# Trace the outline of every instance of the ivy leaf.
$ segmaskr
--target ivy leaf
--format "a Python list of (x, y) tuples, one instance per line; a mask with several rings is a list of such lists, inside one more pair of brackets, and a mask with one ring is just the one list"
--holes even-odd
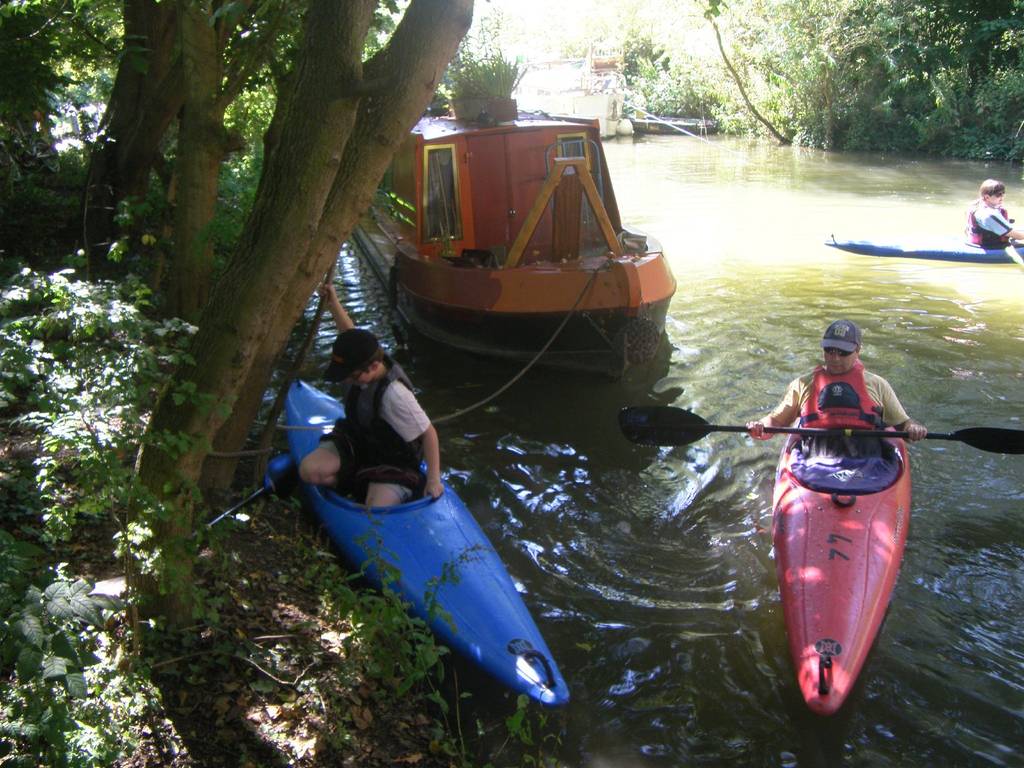
[(27, 609), (22, 611), (22, 617), (16, 624), (16, 629), (26, 641), (36, 648), (41, 649), (44, 647), (46, 637), (39, 617)]
[(16, 662), (16, 670), (19, 678), (23, 680), (28, 680), (35, 676), (38, 672), (43, 660), (43, 654), (40, 650), (27, 646), (21, 649)]
[(65, 632), (58, 632), (53, 637), (51, 641), (51, 650), (54, 655), (66, 660), (76, 667), (81, 666), (81, 661), (72, 641)]
[(88, 694), (88, 689), (84, 673), (80, 672), (73, 672), (66, 675), (64, 682), (69, 695), (73, 698), (85, 698)]
[(93, 586), (83, 580), (78, 580), (73, 583), (59, 582), (52, 584), (45, 590), (46, 610), (52, 616), (70, 621), (75, 620), (99, 627), (102, 623), (102, 618), (90, 595)]
[(42, 662), (42, 675), (43, 679), (51, 679), (65, 677), (68, 673), (68, 667), (67, 660), (57, 656), (49, 655), (44, 658)]

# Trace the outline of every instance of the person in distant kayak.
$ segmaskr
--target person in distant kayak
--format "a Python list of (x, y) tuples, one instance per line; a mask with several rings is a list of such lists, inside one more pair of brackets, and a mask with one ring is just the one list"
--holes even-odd
[(779, 405), (764, 418), (746, 423), (748, 433), (754, 438), (763, 440), (771, 437), (764, 427), (786, 427), (799, 420), (799, 427), (824, 428), (881, 429), (888, 425), (907, 432), (911, 441), (922, 440), (927, 434), (927, 428), (908, 416), (890, 384), (881, 377), (866, 371), (859, 358), (862, 336), (860, 329), (850, 320), (836, 320), (828, 326), (822, 338), (823, 362), (811, 372), (792, 381)]
[[(437, 433), (412, 391), (411, 383), (397, 363), (384, 353), (376, 336), (370, 332), (356, 327), (340, 303), (333, 285), (327, 284), (320, 289), (339, 331), (332, 348), (332, 357), (323, 377), (329, 381), (351, 384), (345, 400), (346, 417), (337, 422), (332, 432), (322, 438), (319, 446), (302, 460), (298, 471), (302, 480), (315, 485), (330, 486), (361, 499), (365, 493), (365, 503), (371, 507), (392, 506), (409, 500), (419, 492), (437, 499), (444, 492), (440, 476), (440, 453)], [(425, 478), (419, 468), (424, 459), (428, 465)]]
[(978, 198), (973, 202), (968, 210), (966, 232), (969, 242), (987, 249), (1003, 249), (1010, 245), (1012, 241), (1024, 241), (1024, 231), (1013, 229), (1013, 220), (1009, 219), (1007, 211), (1003, 204), (1005, 185), (998, 180), (988, 179), (981, 184)]

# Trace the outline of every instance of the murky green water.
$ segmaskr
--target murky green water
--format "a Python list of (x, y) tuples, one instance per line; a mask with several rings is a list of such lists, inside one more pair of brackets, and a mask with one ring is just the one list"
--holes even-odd
[[(615, 426), (616, 411), (626, 404), (662, 403), (688, 407), (716, 424), (741, 423), (773, 406), (791, 377), (813, 366), (824, 325), (842, 315), (863, 324), (865, 365), (890, 379), (910, 413), (937, 432), (982, 425), (1024, 428), (1024, 270), (1016, 266), (976, 266), (865, 257), (838, 252), (821, 244), (830, 234), (857, 239), (877, 234), (957, 234), (979, 181), (993, 175), (1009, 183), (1009, 211), (1024, 221), (1024, 187), (1017, 167), (843, 155), (734, 142), (661, 137), (610, 142), (606, 149), (624, 219), (663, 240), (679, 283), (668, 326), (672, 353), (654, 373), (618, 382), (535, 369), (484, 409), (439, 426), (446, 476), (474, 512), (513, 574), (572, 688), (573, 702), (551, 722), (561, 728), (555, 753), (571, 765), (602, 766), (1006, 766), (1024, 764), (1024, 458), (979, 452), (959, 443), (929, 441), (913, 446), (914, 498), (908, 546), (886, 624), (848, 707), (826, 721), (806, 712), (790, 669), (769, 534), (772, 475), (778, 446), (719, 432), (687, 448), (646, 449), (626, 443)], [(449, 352), (414, 336), (397, 353), (421, 391), (421, 401), (435, 419), (485, 398), (515, 374), (517, 368)], [(356, 262), (346, 256), (341, 279), (357, 321), (395, 340), (382, 294)], [(479, 688), (476, 712), (500, 740), (511, 704), (500, 692)]]

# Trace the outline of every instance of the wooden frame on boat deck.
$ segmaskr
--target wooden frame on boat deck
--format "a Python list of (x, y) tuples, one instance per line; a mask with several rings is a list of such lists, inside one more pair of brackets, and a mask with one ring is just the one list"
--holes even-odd
[(609, 249), (615, 257), (621, 257), (623, 253), (622, 249), (589, 171), (587, 157), (554, 158), (552, 171), (545, 180), (531, 210), (527, 216), (511, 247), (507, 258), (502, 268), (507, 269), (518, 266), (526, 247), (536, 228), (550, 199), (563, 179), (566, 170), (572, 167), (592, 208)]

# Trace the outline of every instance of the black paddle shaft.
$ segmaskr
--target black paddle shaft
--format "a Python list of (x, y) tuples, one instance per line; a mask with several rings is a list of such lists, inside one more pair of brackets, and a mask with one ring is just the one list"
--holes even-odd
[[(684, 409), (668, 406), (634, 406), (623, 408), (619, 414), (620, 428), (626, 438), (637, 444), (663, 446), (688, 445), (713, 432), (728, 432), (747, 433), (747, 426), (710, 424), (698, 415)], [(989, 427), (972, 427), (949, 433), (928, 433), (926, 439), (962, 442), (980, 450), (999, 453), (1024, 454), (1024, 431)], [(771, 434), (823, 435), (848, 436), (871, 436), (897, 438), (908, 438), (907, 431), (778, 427), (765, 427), (765, 432)]]

